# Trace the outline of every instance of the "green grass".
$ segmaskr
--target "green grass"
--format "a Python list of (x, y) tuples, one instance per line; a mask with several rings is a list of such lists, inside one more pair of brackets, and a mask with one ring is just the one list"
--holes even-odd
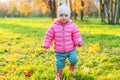
[[(14, 19), (10, 18), (6, 19), (2, 18), (0, 18), (0, 80), (54, 80), (56, 71), (55, 70), (55, 58), (52, 46), (48, 54), (44, 52), (42, 48), (41, 47), (43, 43), (44, 36), (48, 28), (54, 20), (47, 18), (20, 18), (22, 19), (16, 18)], [(100, 19), (90, 19), (86, 22), (74, 21), (78, 26), (80, 30), (83, 37), (84, 42), (84, 46), (81, 48), (77, 48), (77, 52), (79, 60), (77, 65), (76, 66), (77, 74), (76, 78), (71, 77), (71, 74), (68, 67), (69, 63), (67, 59), (66, 64), (66, 66), (63, 73), (63, 80), (119, 80), (120, 78), (120, 29), (119, 25), (112, 25), (104, 24), (100, 23)], [(27, 77), (23, 74), (27, 71), (32, 73), (31, 77)]]

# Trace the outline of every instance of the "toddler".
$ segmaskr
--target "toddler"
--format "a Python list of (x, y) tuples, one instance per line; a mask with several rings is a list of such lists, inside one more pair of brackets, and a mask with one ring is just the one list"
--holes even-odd
[(54, 21), (54, 22), (48, 30), (45, 37), (44, 42), (43, 48), (47, 51), (49, 49), (52, 42), (53, 40), (54, 42), (54, 50), (56, 58), (56, 76), (55, 80), (60, 80), (62, 76), (62, 72), (65, 66), (66, 57), (67, 58), (68, 58), (70, 63), (69, 67), (71, 72), (72, 72), (73, 77), (74, 76), (76, 75), (75, 66), (78, 60), (78, 58), (76, 54), (76, 46), (81, 47), (83, 45), (83, 41), (79, 30), (75, 24), (74, 24), (70, 18), (70, 16), (71, 12), (69, 7), (65, 5), (63, 5), (59, 7), (57, 13), (58, 13), (58, 17), (57, 17), (58, 19)]

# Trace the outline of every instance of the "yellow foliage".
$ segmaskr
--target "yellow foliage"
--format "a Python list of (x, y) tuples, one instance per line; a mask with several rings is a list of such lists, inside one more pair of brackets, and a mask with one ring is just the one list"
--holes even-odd
[(5, 3), (0, 3), (0, 11), (3, 10), (7, 9), (6, 8), (6, 7)]
[(29, 3), (24, 1), (24, 0), (19, 3), (22, 5), (18, 6), (18, 9), (19, 11), (27, 16), (33, 11), (33, 8), (31, 4), (33, 4), (29, 2)]
[[(88, 15), (86, 14), (90, 13), (90, 11), (92, 11), (96, 9), (98, 7), (96, 6), (95, 5), (94, 0), (72, 0), (72, 10), (74, 11), (79, 15), (80, 15), (80, 11), (83, 10), (85, 15)], [(84, 6), (80, 5), (83, 4), (81, 2), (83, 1)]]
[(85, 74), (89, 72), (90, 70), (90, 68), (89, 67), (85, 67), (82, 72), (84, 73), (82, 74)]
[(7, 14), (9, 14), (13, 13), (15, 8), (16, 8), (16, 2), (14, 0), (10, 0), (12, 1), (9, 1), (9, 8)]
[(77, 14), (79, 14), (81, 9), (81, 5), (80, 0), (72, 0), (72, 7), (73, 11), (77, 12)]
[(16, 69), (16, 67), (12, 65), (7, 65), (5, 68), (6, 70), (11, 71), (15, 71)]
[(0, 75), (0, 80), (6, 80), (6, 76), (2, 75)]
[(36, 10), (41, 9), (42, 13), (44, 14), (49, 10), (48, 7), (48, 1), (46, 0), (47, 1), (43, 0), (33, 0), (34, 4), (34, 9)]
[(90, 47), (89, 46), (88, 52), (91, 53), (97, 53), (100, 49), (100, 48), (99, 44), (96, 44), (94, 45)]
[(48, 9), (47, 10), (47, 6), (45, 6), (46, 4), (45, 3), (41, 3), (41, 9), (43, 14), (46, 13)]
[(98, 80), (104, 80), (104, 76), (100, 76)]

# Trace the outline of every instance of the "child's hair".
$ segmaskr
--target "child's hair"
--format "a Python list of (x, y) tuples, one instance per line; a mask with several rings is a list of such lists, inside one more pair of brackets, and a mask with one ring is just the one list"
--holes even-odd
[(70, 19), (70, 16), (71, 12), (69, 7), (64, 4), (65, 5), (62, 5), (59, 7), (57, 12), (58, 16), (58, 18), (60, 14), (63, 13), (67, 14)]

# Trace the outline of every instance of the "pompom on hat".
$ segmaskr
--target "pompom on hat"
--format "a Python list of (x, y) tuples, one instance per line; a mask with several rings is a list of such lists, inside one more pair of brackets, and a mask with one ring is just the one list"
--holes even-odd
[(69, 19), (70, 17), (71, 12), (69, 7), (64, 4), (62, 5), (58, 8), (58, 13), (57, 11), (58, 15), (59, 18), (59, 15), (63, 13), (68, 15)]

